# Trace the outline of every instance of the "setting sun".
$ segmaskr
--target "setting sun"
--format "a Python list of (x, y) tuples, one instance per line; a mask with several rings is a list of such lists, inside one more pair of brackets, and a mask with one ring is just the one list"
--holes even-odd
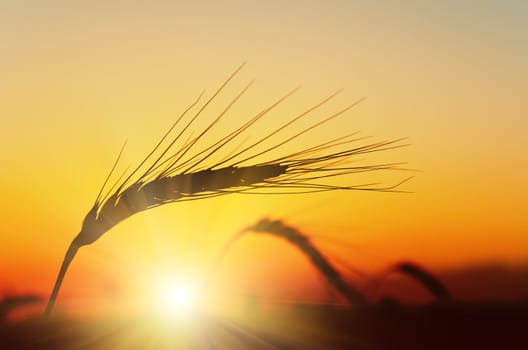
[(158, 310), (163, 314), (171, 316), (172, 315), (187, 315), (197, 310), (199, 299), (198, 292), (192, 284), (187, 282), (173, 281), (165, 281), (158, 286), (157, 293)]

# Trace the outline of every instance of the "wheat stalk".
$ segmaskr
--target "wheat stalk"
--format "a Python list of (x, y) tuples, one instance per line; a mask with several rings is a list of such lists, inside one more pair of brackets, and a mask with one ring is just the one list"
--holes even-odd
[[(352, 156), (402, 147), (401, 140), (384, 141), (351, 148), (342, 148), (362, 139), (350, 134), (324, 142), (318, 145), (279, 157), (257, 162), (257, 157), (266, 156), (276, 149), (348, 111), (361, 101), (357, 101), (316, 123), (258, 152), (256, 147), (264, 144), (279, 133), (325, 104), (337, 95), (339, 91), (322, 100), (255, 142), (239, 150), (235, 149), (222, 160), (206, 165), (213, 156), (230, 144), (263, 117), (297, 91), (296, 89), (278, 99), (235, 130), (190, 157), (189, 153), (252, 85), (252, 81), (234, 98), (216, 118), (195, 137), (182, 141), (188, 131), (202, 113), (241, 69), (243, 65), (235, 71), (173, 136), (174, 130), (198, 103), (203, 93), (181, 114), (153, 149), (132, 172), (123, 174), (108, 190), (108, 184), (119, 162), (124, 146), (104, 182), (91, 209), (85, 217), (79, 234), (73, 239), (66, 253), (44, 314), (50, 314), (67, 269), (80, 247), (94, 242), (116, 225), (137, 213), (169, 203), (209, 198), (234, 193), (290, 193), (302, 193), (341, 190), (395, 191), (401, 183), (384, 188), (376, 184), (367, 184), (351, 186), (336, 186), (323, 182), (328, 178), (355, 173), (391, 169), (396, 169), (400, 164), (383, 164), (364, 166), (348, 166), (347, 163)], [(176, 144), (183, 144), (176, 151), (172, 151)], [(154, 154), (161, 150), (160, 154), (154, 158)], [(168, 145), (161, 147), (168, 140)]]

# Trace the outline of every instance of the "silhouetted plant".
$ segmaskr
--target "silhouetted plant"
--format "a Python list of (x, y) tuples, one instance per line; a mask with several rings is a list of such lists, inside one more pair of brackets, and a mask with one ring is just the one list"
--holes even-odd
[(391, 275), (397, 273), (403, 274), (408, 276), (420, 283), (423, 286), (440, 302), (447, 302), (452, 300), (448, 290), (440, 280), (439, 280), (424, 268), (413, 262), (406, 261), (402, 261), (392, 265), (377, 278), (372, 281), (369, 289), (373, 292), (379, 289), (385, 279)]
[[(358, 166), (347, 166), (350, 157), (404, 146), (398, 140), (381, 142), (350, 148), (342, 148), (363, 138), (354, 138), (354, 133), (323, 142), (318, 145), (266, 161), (256, 162), (256, 158), (266, 155), (287, 143), (345, 113), (361, 101), (353, 103), (328, 117), (261, 151), (255, 148), (325, 104), (337, 95), (339, 91), (322, 100), (255, 142), (240, 150), (236, 149), (222, 160), (208, 165), (212, 156), (231, 142), (294, 93), (297, 89), (285, 95), (258, 113), (238, 128), (191, 156), (187, 155), (196, 145), (219, 121), (252, 84), (250, 83), (220, 112), (216, 118), (195, 137), (182, 142), (183, 136), (202, 113), (241, 69), (242, 64), (178, 131), (174, 131), (186, 115), (197, 105), (202, 95), (184, 111), (152, 150), (133, 171), (120, 177), (114, 185), (107, 189), (107, 185), (119, 162), (124, 146), (106, 179), (92, 207), (84, 219), (80, 232), (71, 243), (66, 253), (45, 312), (49, 314), (52, 309), (67, 269), (80, 247), (94, 242), (120, 222), (139, 212), (170, 203), (209, 198), (233, 193), (300, 193), (342, 190), (393, 191), (402, 183), (387, 187), (380, 187), (376, 184), (369, 184), (350, 186), (338, 186), (323, 182), (328, 178), (350, 174), (380, 170), (395, 169), (400, 164), (389, 164)], [(168, 143), (154, 159), (155, 154), (168, 138)], [(171, 151), (178, 141), (181, 146), (175, 151)], [(269, 189), (279, 189), (274, 192)]]
[(450, 300), (451, 298), (450, 294), (447, 289), (439, 280), (426, 270), (415, 263), (409, 262), (400, 262), (395, 264), (393, 268), (393, 272), (397, 272), (405, 274), (411, 277), (421, 283), (431, 294), (435, 296), (437, 300), (445, 302)]
[(304, 254), (305, 254), (312, 264), (326, 279), (328, 283), (332, 286), (353, 305), (360, 305), (365, 303), (366, 301), (362, 293), (345, 281), (340, 272), (336, 269), (328, 258), (311, 242), (310, 238), (296, 229), (286, 224), (279, 220), (262, 219), (254, 225), (248, 227), (233, 235), (223, 247), (220, 252), (207, 279), (209, 280), (222, 259), (228, 252), (234, 243), (246, 234), (252, 232), (270, 234), (286, 240), (297, 248)]
[(2, 321), (11, 311), (24, 306), (33, 305), (40, 303), (44, 301), (42, 297), (37, 295), (33, 295), (8, 296), (0, 301), (0, 321)]

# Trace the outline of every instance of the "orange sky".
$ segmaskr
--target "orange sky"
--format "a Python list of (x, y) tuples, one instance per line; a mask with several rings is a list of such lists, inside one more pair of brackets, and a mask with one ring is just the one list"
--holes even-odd
[[(248, 115), (301, 83), (302, 89), (278, 113), (269, 117), (272, 126), (343, 86), (345, 92), (326, 109), (327, 113), (366, 95), (366, 101), (317, 133), (307, 136), (306, 142), (336, 137), (350, 131), (360, 131), (377, 139), (409, 137), (412, 146), (372, 158), (384, 161), (404, 161), (421, 172), (403, 188), (414, 194), (342, 193), (285, 197), (236, 196), (169, 206), (141, 214), (115, 228), (94, 245), (82, 249), (65, 280), (63, 293), (90, 293), (89, 285), (98, 290), (131, 285), (137, 288), (156, 271), (188, 275), (203, 272), (222, 243), (234, 232), (264, 216), (283, 219), (313, 235), (330, 236), (358, 247), (358, 252), (338, 250), (322, 240), (318, 244), (372, 273), (398, 258), (413, 259), (433, 268), (450, 267), (492, 261), (519, 264), (527, 261), (525, 202), (528, 190), (524, 177), (528, 169), (525, 97), (528, 85), (527, 5), (519, 1), (485, 2), (391, 2), (385, 3), (334, 1), (273, 1), (250, 5), (243, 1), (207, 2), (179, 5), (162, 1), (126, 3), (49, 1), (0, 4), (1, 76), (0, 184), (2, 220), (0, 254), (0, 290), (49, 292), (66, 248), (76, 233), (124, 139), (130, 141), (122, 164), (136, 164), (183, 109), (204, 89), (210, 94), (240, 62), (249, 62), (228, 91), (232, 95), (254, 77), (255, 85), (220, 128), (219, 133), (246, 120)], [(261, 261), (281, 250), (281, 270), (296, 271), (307, 278), (315, 278), (300, 254), (263, 238), (249, 238), (237, 245), (220, 273), (225, 281), (252, 279), (255, 271), (275, 271)], [(401, 177), (382, 175), (389, 182)]]

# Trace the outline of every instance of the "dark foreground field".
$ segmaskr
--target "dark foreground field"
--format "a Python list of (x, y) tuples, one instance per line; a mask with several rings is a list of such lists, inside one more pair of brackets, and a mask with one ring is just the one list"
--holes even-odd
[(528, 302), (508, 303), (494, 303), (433, 305), (416, 307), (402, 306), (388, 301), (380, 304), (352, 310), (327, 306), (299, 305), (269, 312), (249, 314), (229, 320), (225, 317), (198, 315), (185, 320), (175, 319), (161, 321), (152, 317), (97, 319), (82, 321), (56, 317), (49, 319), (29, 319), (19, 322), (3, 323), (0, 332), (0, 349), (226, 349), (230, 350), (245, 349), (528, 349)]

